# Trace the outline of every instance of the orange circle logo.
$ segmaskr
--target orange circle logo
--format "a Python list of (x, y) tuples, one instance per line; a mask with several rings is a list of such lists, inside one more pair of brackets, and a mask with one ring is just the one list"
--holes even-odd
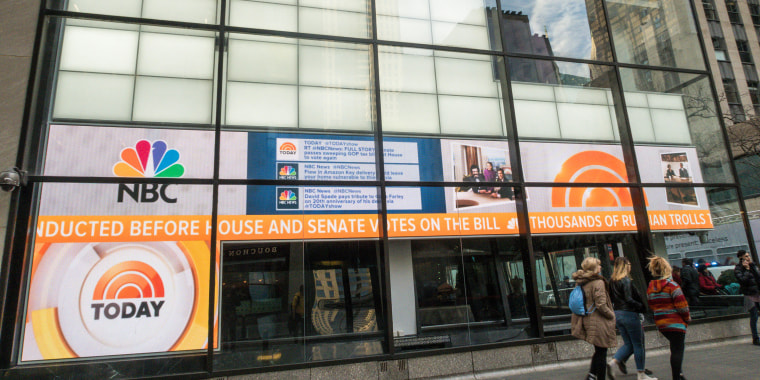
[[(583, 151), (572, 156), (564, 162), (559, 172), (556, 176), (554, 182), (559, 183), (627, 183), (627, 173), (624, 162), (609, 153), (598, 151)], [(626, 188), (594, 187), (566, 187), (552, 188), (552, 207), (633, 207), (630, 190)]]

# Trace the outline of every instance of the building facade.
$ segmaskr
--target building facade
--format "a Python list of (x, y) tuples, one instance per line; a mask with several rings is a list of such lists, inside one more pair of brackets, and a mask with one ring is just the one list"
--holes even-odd
[[(11, 2), (18, 13), (23, 8), (37, 28), (31, 44), (23, 116), (8, 125), (19, 141), (13, 164), (26, 173), (26, 183), (12, 191), (3, 268), (2, 364), (9, 374), (23, 376), (212, 377), (281, 371), (299, 377), (346, 376), (424, 377), (482, 371), (583, 357), (582, 344), (570, 340), (567, 298), (574, 285), (572, 275), (586, 256), (599, 257), (608, 276), (615, 257), (626, 257), (634, 264), (633, 279), (643, 292), (650, 275), (643, 269), (650, 254), (668, 258), (674, 266), (689, 258), (729, 283), (737, 250), (756, 251), (718, 103), (718, 95), (691, 1), (589, 0), (369, 0), (192, 0)], [(692, 311), (705, 340), (746, 334), (741, 295), (704, 295)]]

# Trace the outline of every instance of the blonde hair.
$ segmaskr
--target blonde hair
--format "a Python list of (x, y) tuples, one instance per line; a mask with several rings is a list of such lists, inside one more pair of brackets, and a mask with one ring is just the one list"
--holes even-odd
[(661, 279), (667, 278), (671, 276), (672, 272), (672, 268), (666, 259), (658, 256), (653, 256), (649, 258), (648, 268), (654, 277)]
[(594, 257), (586, 257), (583, 261), (581, 265), (582, 271), (587, 272), (596, 273), (601, 264), (600, 260)]
[(623, 257), (617, 257), (614, 262), (614, 267), (613, 272), (611, 276), (611, 281), (619, 281), (629, 276), (631, 270), (629, 269), (630, 262), (627, 258)]

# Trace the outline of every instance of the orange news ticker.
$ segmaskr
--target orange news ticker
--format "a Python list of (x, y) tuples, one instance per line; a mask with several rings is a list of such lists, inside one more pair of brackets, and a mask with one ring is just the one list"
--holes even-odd
[[(209, 240), (211, 233), (211, 217), (197, 216), (39, 216), (36, 234), (36, 243), (77, 242), (175, 241)], [(266, 240), (378, 238), (382, 233), (378, 216), (373, 214), (343, 214), (339, 215), (270, 215), (218, 216), (217, 240)], [(388, 237), (410, 237), (506, 235), (519, 233), (516, 213), (437, 213), (433, 214), (388, 214)], [(598, 212), (585, 211), (581, 212), (538, 212), (529, 214), (531, 232), (536, 234), (547, 233), (571, 233), (617, 231), (631, 231), (636, 229), (633, 211)], [(711, 216), (708, 210), (652, 211), (648, 213), (650, 226), (654, 230), (684, 230), (713, 228)]]

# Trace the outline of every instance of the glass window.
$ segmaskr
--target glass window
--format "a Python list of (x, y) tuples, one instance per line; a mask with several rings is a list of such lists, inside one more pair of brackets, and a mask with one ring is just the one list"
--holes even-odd
[(646, 285), (642, 270), (642, 264), (637, 253), (634, 235), (622, 234), (600, 234), (598, 235), (579, 235), (564, 237), (534, 237), (534, 253), (536, 261), (536, 276), (539, 298), (539, 304), (542, 310), (545, 335), (558, 335), (569, 334), (571, 313), (568, 306), (569, 294), (576, 285), (573, 273), (580, 269), (582, 261), (587, 257), (593, 257), (599, 259), (602, 265), (601, 275), (608, 279), (612, 273), (614, 259), (618, 257), (624, 257), (631, 261), (632, 265), (631, 278), (642, 296), (646, 294)]
[[(376, 238), (381, 236), (378, 216), (377, 189), (358, 187), (229, 186), (220, 186), (218, 207), (219, 217), (217, 233), (222, 253), (220, 350), (215, 356), (215, 365), (225, 369), (245, 368), (314, 361), (331, 360), (383, 354), (385, 345), (382, 276), (382, 250)], [(354, 206), (352, 198), (358, 194), (374, 201)]]
[(158, 27), (138, 27), (131, 25), (100, 22), (87, 22), (72, 19), (65, 21), (53, 110), (53, 119), (88, 119), (207, 124), (211, 123), (215, 53), (215, 37), (213, 33)]
[[(127, 128), (54, 124), (49, 126), (47, 133), (47, 148), (44, 165), (44, 174), (56, 176), (125, 177), (190, 178), (209, 178), (213, 176), (213, 159), (214, 137), (213, 131), (165, 129)], [(125, 196), (137, 198), (147, 196), (144, 192), (149, 189), (145, 186), (121, 184), (119, 200)], [(85, 140), (92, 143), (84, 150), (82, 144)], [(92, 160), (93, 153), (100, 155), (99, 159)], [(167, 200), (173, 196), (169, 193), (163, 193)], [(136, 189), (142, 187), (143, 195)]]
[(405, 48), (381, 47), (379, 51), (383, 131), (387, 133), (398, 133), (505, 136), (505, 130), (499, 78), (496, 73), (498, 63), (491, 56)]
[(218, 0), (73, 0), (66, 2), (47, 2), (61, 6), (57, 4), (67, 4), (66, 11), (133, 17), (139, 17), (153, 19), (209, 24), (218, 23), (218, 10), (219, 4)]
[[(707, 76), (650, 70), (621, 69), (622, 80), (634, 141), (637, 145), (637, 158), (642, 182), (663, 182), (662, 177), (667, 182), (679, 181), (684, 182), (715, 182), (722, 183), (733, 182), (729, 164), (729, 155), (726, 148), (720, 121), (715, 111), (717, 106), (710, 89)], [(668, 164), (675, 171), (685, 167), (689, 175), (666, 175)]]
[[(416, 309), (399, 310), (398, 321), (412, 331), (403, 331), (403, 336), (395, 339), (395, 346), (403, 350), (423, 349), (469, 345), (529, 338), (531, 334), (525, 299), (525, 280), (520, 252), (515, 239), (463, 239), (456, 238), (431, 240), (395, 240), (391, 242), (392, 263), (406, 256), (413, 264)], [(398, 323), (394, 311), (394, 327)], [(412, 323), (416, 318), (416, 326)]]
[(462, 47), (486, 50), (501, 50), (500, 42), (494, 42), (492, 37), (496, 28), (487, 20), (495, 13), (495, 5), (486, 5), (480, 0), (378, 0), (376, 4), (377, 10), (378, 38), (382, 40), (400, 41), (414, 43)]
[(608, 62), (612, 59), (603, 8), (601, 1), (575, 0), (553, 0), (547, 1), (525, 0), (500, 0), (505, 31), (503, 36), (509, 52), (542, 55), (590, 59)]
[[(584, 187), (580, 186), (568, 187), (558, 187), (530, 187), (525, 190), (529, 211), (530, 230), (534, 234), (565, 234), (603, 232), (636, 231), (636, 222), (633, 210), (633, 194), (628, 187)], [(587, 168), (579, 169), (580, 173), (597, 171), (608, 172), (612, 170), (595, 162)], [(594, 182), (583, 179), (576, 182)], [(562, 166), (579, 167), (566, 164)]]
[[(348, 181), (376, 181), (375, 142), (373, 136), (363, 135), (349, 135), (228, 131), (223, 131), (221, 137), (220, 174), (221, 178), (333, 181), (344, 183)], [(427, 152), (427, 148), (416, 148), (417, 140), (408, 144), (402, 143), (385, 147), (388, 156), (388, 149), (397, 149), (402, 156), (392, 168), (401, 170), (404, 174), (387, 173), (388, 177), (396, 174), (400, 178), (419, 179), (420, 161), (419, 154)]]
[(691, 12), (690, 2), (686, 0), (677, 0), (653, 3), (634, 0), (606, 0), (612, 32), (618, 60), (625, 63), (697, 69), (704, 69), (704, 62), (697, 34), (698, 30)]
[[(670, 215), (665, 219), (662, 212), (649, 211), (649, 218), (655, 244), (655, 253), (660, 256), (667, 256), (674, 269), (674, 279), (680, 283), (688, 298), (692, 318), (702, 318), (743, 313), (743, 297), (738, 290), (739, 285), (734, 274), (734, 268), (739, 262), (737, 255), (738, 250), (749, 251), (746, 232), (741, 219), (736, 189), (731, 188), (697, 188), (696, 193), (701, 205), (688, 208), (670, 203)], [(690, 281), (692, 277), (683, 273), (689, 265), (693, 268), (691, 272), (699, 279), (699, 283)], [(647, 189), (647, 193), (655, 197), (655, 189)], [(658, 230), (668, 230), (665, 232), (655, 232)], [(672, 224), (667, 227), (664, 222)]]
[(369, 37), (369, 30), (368, 1), (325, 0), (282, 0), (268, 1), (230, 0), (229, 5), (229, 22), (231, 26), (305, 33), (364, 38)]
[(41, 186), (34, 238), (27, 283), (29, 294), (22, 314), (26, 324), (22, 333), (24, 337), (19, 360), (25, 362), (109, 356), (118, 356), (204, 350), (208, 345), (209, 329), (215, 321), (209, 319), (209, 303), (213, 296), (208, 286), (212, 260), (207, 227), (211, 219), (212, 187), (207, 185), (154, 184), (146, 183), (134, 187), (143, 191), (137, 199), (121, 199), (122, 184), (68, 183), (46, 183)]
[(262, 129), (289, 128), (372, 131), (373, 127), (371, 98), (370, 55), (368, 46), (333, 42), (305, 41), (272, 37), (253, 37), (234, 33), (229, 40), (228, 64), (227, 68), (225, 122), (228, 126), (254, 127)]
[(509, 60), (516, 117), (518, 132), (521, 140), (541, 139), (558, 140), (577, 140), (611, 142), (619, 142), (619, 134), (611, 88), (615, 82), (614, 73), (611, 67), (554, 61), (515, 58)]

